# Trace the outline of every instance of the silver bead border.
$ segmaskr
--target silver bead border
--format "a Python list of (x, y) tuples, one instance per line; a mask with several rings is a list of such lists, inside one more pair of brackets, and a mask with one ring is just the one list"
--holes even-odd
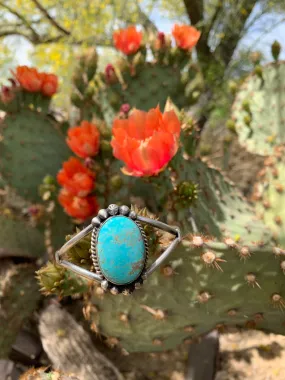
[[(71, 262), (64, 259), (63, 256), (66, 253), (82, 239), (89, 234), (95, 229), (98, 229), (103, 221), (110, 216), (115, 216), (119, 211), (121, 215), (127, 215), (137, 223), (142, 230), (143, 238), (147, 241), (145, 234), (141, 225), (141, 223), (149, 225), (153, 227), (167, 232), (175, 236), (175, 238), (159, 257), (146, 269), (146, 264), (141, 274), (140, 281), (144, 281), (148, 277), (163, 263), (182, 240), (182, 239), (179, 227), (172, 226), (154, 219), (138, 215), (133, 211), (130, 210), (128, 206), (122, 206), (120, 207), (114, 204), (110, 204), (107, 209), (103, 209), (99, 211), (97, 216), (93, 218), (91, 224), (90, 224), (64, 244), (55, 254), (55, 258), (56, 264), (61, 266), (87, 279), (100, 283), (103, 289), (108, 290), (109, 286), (109, 282), (102, 277), (102, 273), (98, 272), (94, 273)], [(122, 290), (122, 294), (129, 295), (134, 289), (126, 287)], [(114, 287), (109, 289), (112, 294), (118, 294), (119, 290)], [(141, 283), (137, 279), (135, 283), (135, 290), (141, 287)], [(148, 241), (147, 243), (147, 258), (148, 256)]]
[[(91, 259), (97, 275), (101, 278), (101, 287), (105, 290), (110, 290), (111, 293), (115, 295), (122, 293), (127, 295), (132, 293), (135, 289), (139, 289), (143, 285), (149, 254), (149, 247), (147, 237), (143, 228), (141, 224), (136, 220), (137, 216), (134, 212), (129, 209), (129, 207), (124, 205), (119, 207), (114, 204), (110, 204), (107, 209), (101, 209), (98, 213), (96, 217), (92, 219), (92, 223), (94, 226), (91, 237)], [(145, 257), (144, 266), (140, 274), (136, 280), (128, 284), (122, 285), (115, 284), (109, 281), (103, 274), (100, 267), (98, 257), (97, 247), (97, 243), (98, 235), (100, 230), (103, 225), (107, 220), (117, 216), (124, 216), (135, 222), (139, 229), (142, 236), (144, 242), (145, 252)]]

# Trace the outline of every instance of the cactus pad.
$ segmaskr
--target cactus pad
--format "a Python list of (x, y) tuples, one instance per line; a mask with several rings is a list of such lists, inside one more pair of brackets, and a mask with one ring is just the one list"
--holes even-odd
[(38, 186), (46, 175), (55, 176), (62, 163), (69, 156), (69, 151), (62, 134), (47, 116), (38, 112), (27, 109), (21, 109), (17, 114), (7, 115), (1, 123), (0, 130), (3, 137), (1, 144), (1, 157), (0, 170), (3, 177), (9, 185), (15, 189), (21, 196), (33, 201), (37, 201), (40, 199), (38, 190)]
[(23, 321), (34, 311), (40, 298), (40, 294), (38, 290), (38, 285), (34, 275), (35, 270), (35, 266), (30, 264), (23, 264), (15, 265), (8, 263), (5, 267), (2, 260), (0, 275), (0, 299), (1, 303), (0, 324), (0, 357), (2, 358), (7, 357)]
[[(178, 157), (174, 159), (174, 168), (177, 174), (177, 184), (187, 181), (197, 184), (197, 199), (192, 208), (192, 212), (195, 218), (199, 232), (218, 238), (225, 237), (229, 237), (249, 243), (254, 242), (260, 242), (267, 243), (271, 237), (270, 231), (265, 226), (256, 216), (253, 208), (229, 180), (227, 180), (219, 170), (213, 167), (209, 167), (206, 163), (195, 159), (191, 160), (175, 161)], [(184, 234), (191, 231), (191, 225), (189, 221), (189, 209), (185, 208), (176, 210), (173, 215), (174, 223), (179, 222)]]
[(122, 74), (124, 84), (118, 83), (107, 86), (107, 93), (110, 88), (109, 99), (115, 103), (117, 98), (119, 102), (119, 106), (123, 103), (127, 103), (134, 107), (139, 108), (146, 111), (157, 106), (159, 104), (162, 110), (164, 108), (168, 97), (175, 99), (176, 104), (179, 108), (185, 105), (183, 86), (181, 82), (181, 75), (180, 68), (174, 65), (173, 66), (165, 65), (158, 65), (147, 62), (142, 66), (140, 66), (132, 76), (128, 67)]
[(261, 68), (260, 72), (251, 74), (243, 83), (236, 97), (232, 110), (232, 119), (234, 120), (240, 143), (245, 146), (252, 153), (263, 155), (270, 155), (273, 151), (274, 146), (285, 142), (285, 130), (284, 126), (285, 120), (285, 63), (281, 61), (273, 63)]
[(275, 154), (265, 160), (264, 168), (259, 173), (259, 181), (254, 188), (253, 199), (255, 202), (257, 212), (262, 218), (264, 222), (273, 232), (273, 236), (277, 243), (281, 245), (281, 247), (285, 248), (285, 159), (284, 155), (285, 151), (285, 147), (280, 147), (275, 149)]
[(0, 215), (0, 252), (3, 251), (11, 256), (16, 255), (31, 257), (41, 257), (45, 251), (44, 241), (41, 233), (35, 228), (29, 225), (25, 222), (17, 219), (12, 219), (11, 217), (4, 215)]
[[(143, 289), (128, 297), (122, 295), (114, 296), (100, 292), (96, 290), (90, 295), (89, 306), (95, 311), (90, 315), (91, 323), (97, 326), (98, 331), (107, 336), (109, 340), (114, 342), (129, 351), (158, 351), (171, 349), (184, 341), (186, 343), (199, 336), (215, 328), (225, 330), (227, 326), (237, 326), (245, 328), (256, 328), (281, 334), (285, 334), (284, 321), (284, 315), (282, 311), (285, 307), (284, 278), (283, 267), (285, 266), (284, 253), (276, 260), (274, 253), (278, 255), (280, 251), (276, 251), (271, 247), (263, 248), (256, 246), (238, 246), (228, 239), (227, 243), (204, 242), (200, 236), (192, 241), (184, 241), (175, 251), (163, 268), (152, 275), (146, 282)], [(198, 240), (200, 247), (195, 246)]]

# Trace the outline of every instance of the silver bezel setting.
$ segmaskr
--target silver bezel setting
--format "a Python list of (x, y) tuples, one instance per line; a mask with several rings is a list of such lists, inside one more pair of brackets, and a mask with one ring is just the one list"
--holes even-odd
[[(94, 218), (92, 219), (92, 223), (94, 227), (92, 231), (91, 242), (91, 259), (93, 263), (96, 273), (102, 280), (101, 287), (105, 290), (109, 290), (114, 296), (121, 293), (126, 294), (131, 294), (134, 290), (139, 288), (143, 285), (149, 253), (149, 249), (148, 242), (145, 232), (141, 224), (136, 219), (136, 214), (130, 210), (128, 206), (123, 206), (119, 207), (115, 204), (111, 204), (107, 209), (103, 209), (99, 211), (94, 224), (93, 222)], [(121, 285), (113, 283), (106, 278), (102, 272), (100, 266), (98, 257), (97, 244), (101, 227), (110, 219), (118, 216), (123, 216), (133, 221), (138, 227), (142, 236), (144, 244), (145, 252), (145, 256), (144, 265), (142, 270), (138, 277), (133, 282)], [(104, 214), (104, 219), (99, 216)], [(98, 222), (99, 219), (100, 225)]]

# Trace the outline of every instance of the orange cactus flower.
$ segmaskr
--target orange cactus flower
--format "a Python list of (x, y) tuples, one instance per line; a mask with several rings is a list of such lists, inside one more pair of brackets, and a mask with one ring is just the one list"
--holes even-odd
[(18, 66), (16, 69), (16, 73), (14, 73), (15, 76), (20, 85), (27, 91), (32, 92), (40, 92), (42, 87), (43, 79), (42, 74), (41, 74), (34, 68), (30, 68), (26, 66)]
[(94, 196), (90, 196), (82, 198), (74, 195), (70, 193), (67, 189), (63, 188), (59, 193), (58, 200), (61, 205), (64, 209), (67, 214), (72, 217), (83, 221), (97, 213), (99, 208), (96, 197)]
[(127, 119), (115, 119), (113, 125), (113, 136), (111, 144), (113, 148), (113, 153), (115, 157), (124, 162), (126, 166), (121, 170), (126, 174), (139, 177), (144, 176), (150, 176), (155, 175), (162, 171), (177, 152), (179, 145), (179, 140), (181, 125), (174, 111), (161, 113), (159, 107), (146, 112), (139, 110), (134, 110)]
[(142, 36), (142, 32), (137, 31), (136, 27), (134, 26), (129, 26), (129, 27), (125, 29), (121, 29), (115, 32), (114, 31), (113, 38), (114, 44), (116, 48), (117, 49), (124, 53), (124, 54), (129, 55), (133, 54), (137, 52), (141, 45), (143, 34)]
[(81, 163), (81, 161), (74, 157), (70, 157), (69, 160), (63, 163), (63, 168), (58, 172), (57, 179), (58, 183), (66, 189), (72, 194), (80, 197), (84, 197), (88, 195), (94, 188), (94, 184), (95, 174)]
[(87, 121), (82, 121), (80, 126), (76, 126), (68, 130), (68, 134), (67, 143), (71, 150), (78, 156), (82, 158), (93, 157), (98, 153), (99, 147), (100, 137), (99, 132), (96, 125), (92, 124)]
[(200, 31), (199, 31), (194, 27), (186, 25), (179, 25), (175, 24), (172, 33), (178, 47), (184, 50), (189, 50), (193, 49), (196, 45), (200, 37), (201, 33)]
[(57, 91), (58, 87), (58, 78), (56, 75), (52, 74), (42, 73), (42, 85), (41, 90), (43, 95), (50, 97), (54, 95)]

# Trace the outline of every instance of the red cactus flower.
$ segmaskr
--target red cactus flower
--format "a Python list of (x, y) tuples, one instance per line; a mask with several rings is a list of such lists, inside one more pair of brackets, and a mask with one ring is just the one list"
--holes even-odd
[(115, 119), (113, 125), (113, 138), (111, 144), (113, 148), (113, 153), (115, 157), (123, 161), (126, 166), (122, 169), (125, 174), (139, 177), (142, 176), (150, 176), (155, 175), (162, 171), (177, 152), (179, 144), (179, 138), (181, 126), (179, 121), (174, 111), (166, 112), (162, 114), (158, 107), (147, 112), (138, 110), (134, 110), (127, 119)]
[(88, 195), (94, 188), (94, 184), (95, 174), (92, 172), (81, 163), (81, 161), (74, 157), (70, 157), (69, 160), (63, 163), (63, 168), (59, 172), (57, 176), (57, 180), (59, 184), (68, 190), (72, 194), (80, 197), (84, 197)]
[(21, 86), (23, 88), (27, 91), (32, 92), (37, 92), (41, 91), (42, 86), (43, 82), (43, 76), (34, 68), (30, 68), (26, 66), (18, 66), (16, 69), (16, 73), (14, 73), (14, 75)]
[(115, 32), (114, 31), (113, 38), (114, 44), (116, 48), (117, 49), (124, 53), (124, 54), (129, 55), (133, 54), (137, 52), (141, 45), (143, 34), (142, 36), (142, 32), (137, 31), (136, 27), (134, 26), (129, 26), (129, 27), (125, 29), (121, 29)]
[(199, 31), (194, 27), (186, 25), (179, 25), (175, 24), (172, 33), (178, 47), (184, 50), (189, 50), (193, 49), (196, 45), (200, 37), (201, 33), (200, 31)]
[(50, 97), (54, 95), (57, 91), (58, 87), (58, 78), (56, 75), (52, 74), (42, 73), (42, 81), (43, 79), (41, 90), (43, 95)]
[(74, 195), (70, 193), (67, 189), (63, 188), (59, 193), (58, 200), (61, 205), (64, 209), (67, 214), (72, 217), (83, 221), (97, 213), (99, 208), (96, 197), (94, 196), (90, 196), (82, 198)]
[(80, 126), (76, 126), (68, 130), (68, 134), (67, 143), (71, 150), (79, 157), (84, 158), (95, 156), (98, 152), (99, 148), (100, 137), (99, 132), (96, 125), (92, 124), (87, 121), (82, 121)]

